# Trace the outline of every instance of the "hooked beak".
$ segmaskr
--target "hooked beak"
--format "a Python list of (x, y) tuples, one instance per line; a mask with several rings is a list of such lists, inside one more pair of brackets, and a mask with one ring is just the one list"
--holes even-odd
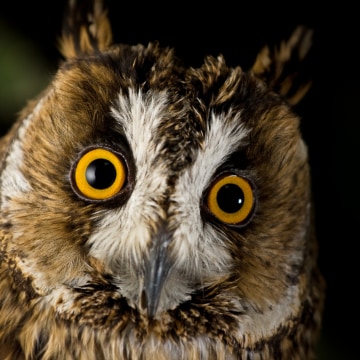
[(162, 226), (153, 237), (152, 248), (151, 246), (149, 257), (145, 264), (145, 282), (144, 286), (145, 304), (144, 304), (147, 309), (148, 317), (153, 318), (156, 314), (159, 307), (163, 287), (170, 272), (172, 266), (168, 254), (168, 246), (172, 238), (172, 235), (165, 226)]

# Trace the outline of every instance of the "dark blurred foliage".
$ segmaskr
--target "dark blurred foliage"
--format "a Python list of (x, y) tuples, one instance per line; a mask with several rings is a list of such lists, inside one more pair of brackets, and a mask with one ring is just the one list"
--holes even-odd
[[(314, 28), (314, 45), (310, 58), (310, 69), (314, 82), (311, 90), (297, 109), (302, 119), (302, 130), (309, 149), (313, 180), (313, 190), (317, 214), (317, 228), (320, 245), (320, 263), (327, 280), (328, 288), (319, 360), (346, 359), (355, 359), (356, 349), (358, 313), (357, 308), (358, 262), (357, 243), (360, 239), (358, 230), (360, 219), (359, 165), (360, 121), (357, 111), (360, 97), (359, 90), (358, 39), (356, 38), (359, 28), (355, 19), (356, 10), (351, 8), (345, 3), (330, 5), (319, 5), (314, 2), (297, 1), (284, 3), (280, 6), (275, 3), (224, 1), (218, 3), (202, 2), (189, 2), (167, 3), (150, 1), (143, 4), (136, 2), (128, 3), (117, 0), (111, 0), (109, 4), (115, 41), (133, 44), (159, 40), (162, 45), (176, 47), (176, 53), (189, 64), (195, 66), (200, 65), (204, 56), (223, 54), (229, 65), (235, 66), (239, 64), (245, 69), (251, 65), (259, 49), (266, 43), (274, 44), (288, 37), (296, 25), (303, 24)], [(60, 60), (56, 47), (56, 41), (61, 29), (62, 15), (66, 4), (62, 1), (56, 0), (45, 2), (7, 2), (6, 10), (3, 6), (0, 13), (0, 109), (1, 133), (5, 132), (27, 100), (37, 94), (50, 80)]]

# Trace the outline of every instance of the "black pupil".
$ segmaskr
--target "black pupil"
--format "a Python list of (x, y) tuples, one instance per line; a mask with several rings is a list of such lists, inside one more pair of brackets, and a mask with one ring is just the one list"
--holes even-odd
[(234, 213), (240, 210), (243, 205), (244, 201), (244, 193), (238, 185), (232, 184), (226, 184), (220, 188), (217, 194), (217, 202), (221, 210), (227, 213)]
[(89, 165), (86, 170), (86, 178), (89, 185), (96, 189), (105, 189), (110, 187), (114, 182), (116, 178), (116, 170), (113, 164), (109, 161), (105, 159), (99, 159), (92, 161)]

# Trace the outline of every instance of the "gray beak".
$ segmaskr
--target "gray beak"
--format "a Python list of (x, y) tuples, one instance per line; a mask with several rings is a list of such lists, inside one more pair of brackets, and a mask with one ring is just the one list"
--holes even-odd
[(148, 315), (151, 319), (155, 316), (158, 310), (161, 298), (163, 287), (167, 279), (172, 267), (172, 264), (168, 255), (168, 246), (172, 238), (172, 235), (165, 226), (162, 226), (153, 237), (152, 247), (150, 251), (149, 257), (145, 264), (144, 292), (145, 298), (144, 300)]

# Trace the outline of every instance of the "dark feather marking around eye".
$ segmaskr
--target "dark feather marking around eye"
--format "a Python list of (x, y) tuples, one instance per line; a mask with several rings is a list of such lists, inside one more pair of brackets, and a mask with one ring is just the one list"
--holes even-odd
[(221, 167), (218, 171), (224, 171), (227, 169), (235, 169), (245, 171), (249, 169), (251, 165), (251, 159), (247, 156), (246, 149), (246, 144), (241, 144), (240, 148), (238, 149), (230, 155), (226, 161)]
[[(89, 137), (92, 144), (101, 144), (106, 145), (114, 149), (121, 150), (122, 152), (129, 153), (131, 150), (130, 144), (125, 134), (124, 130), (113, 117), (105, 113), (100, 123), (99, 121), (94, 128), (92, 133)], [(107, 141), (104, 144), (104, 139)]]

